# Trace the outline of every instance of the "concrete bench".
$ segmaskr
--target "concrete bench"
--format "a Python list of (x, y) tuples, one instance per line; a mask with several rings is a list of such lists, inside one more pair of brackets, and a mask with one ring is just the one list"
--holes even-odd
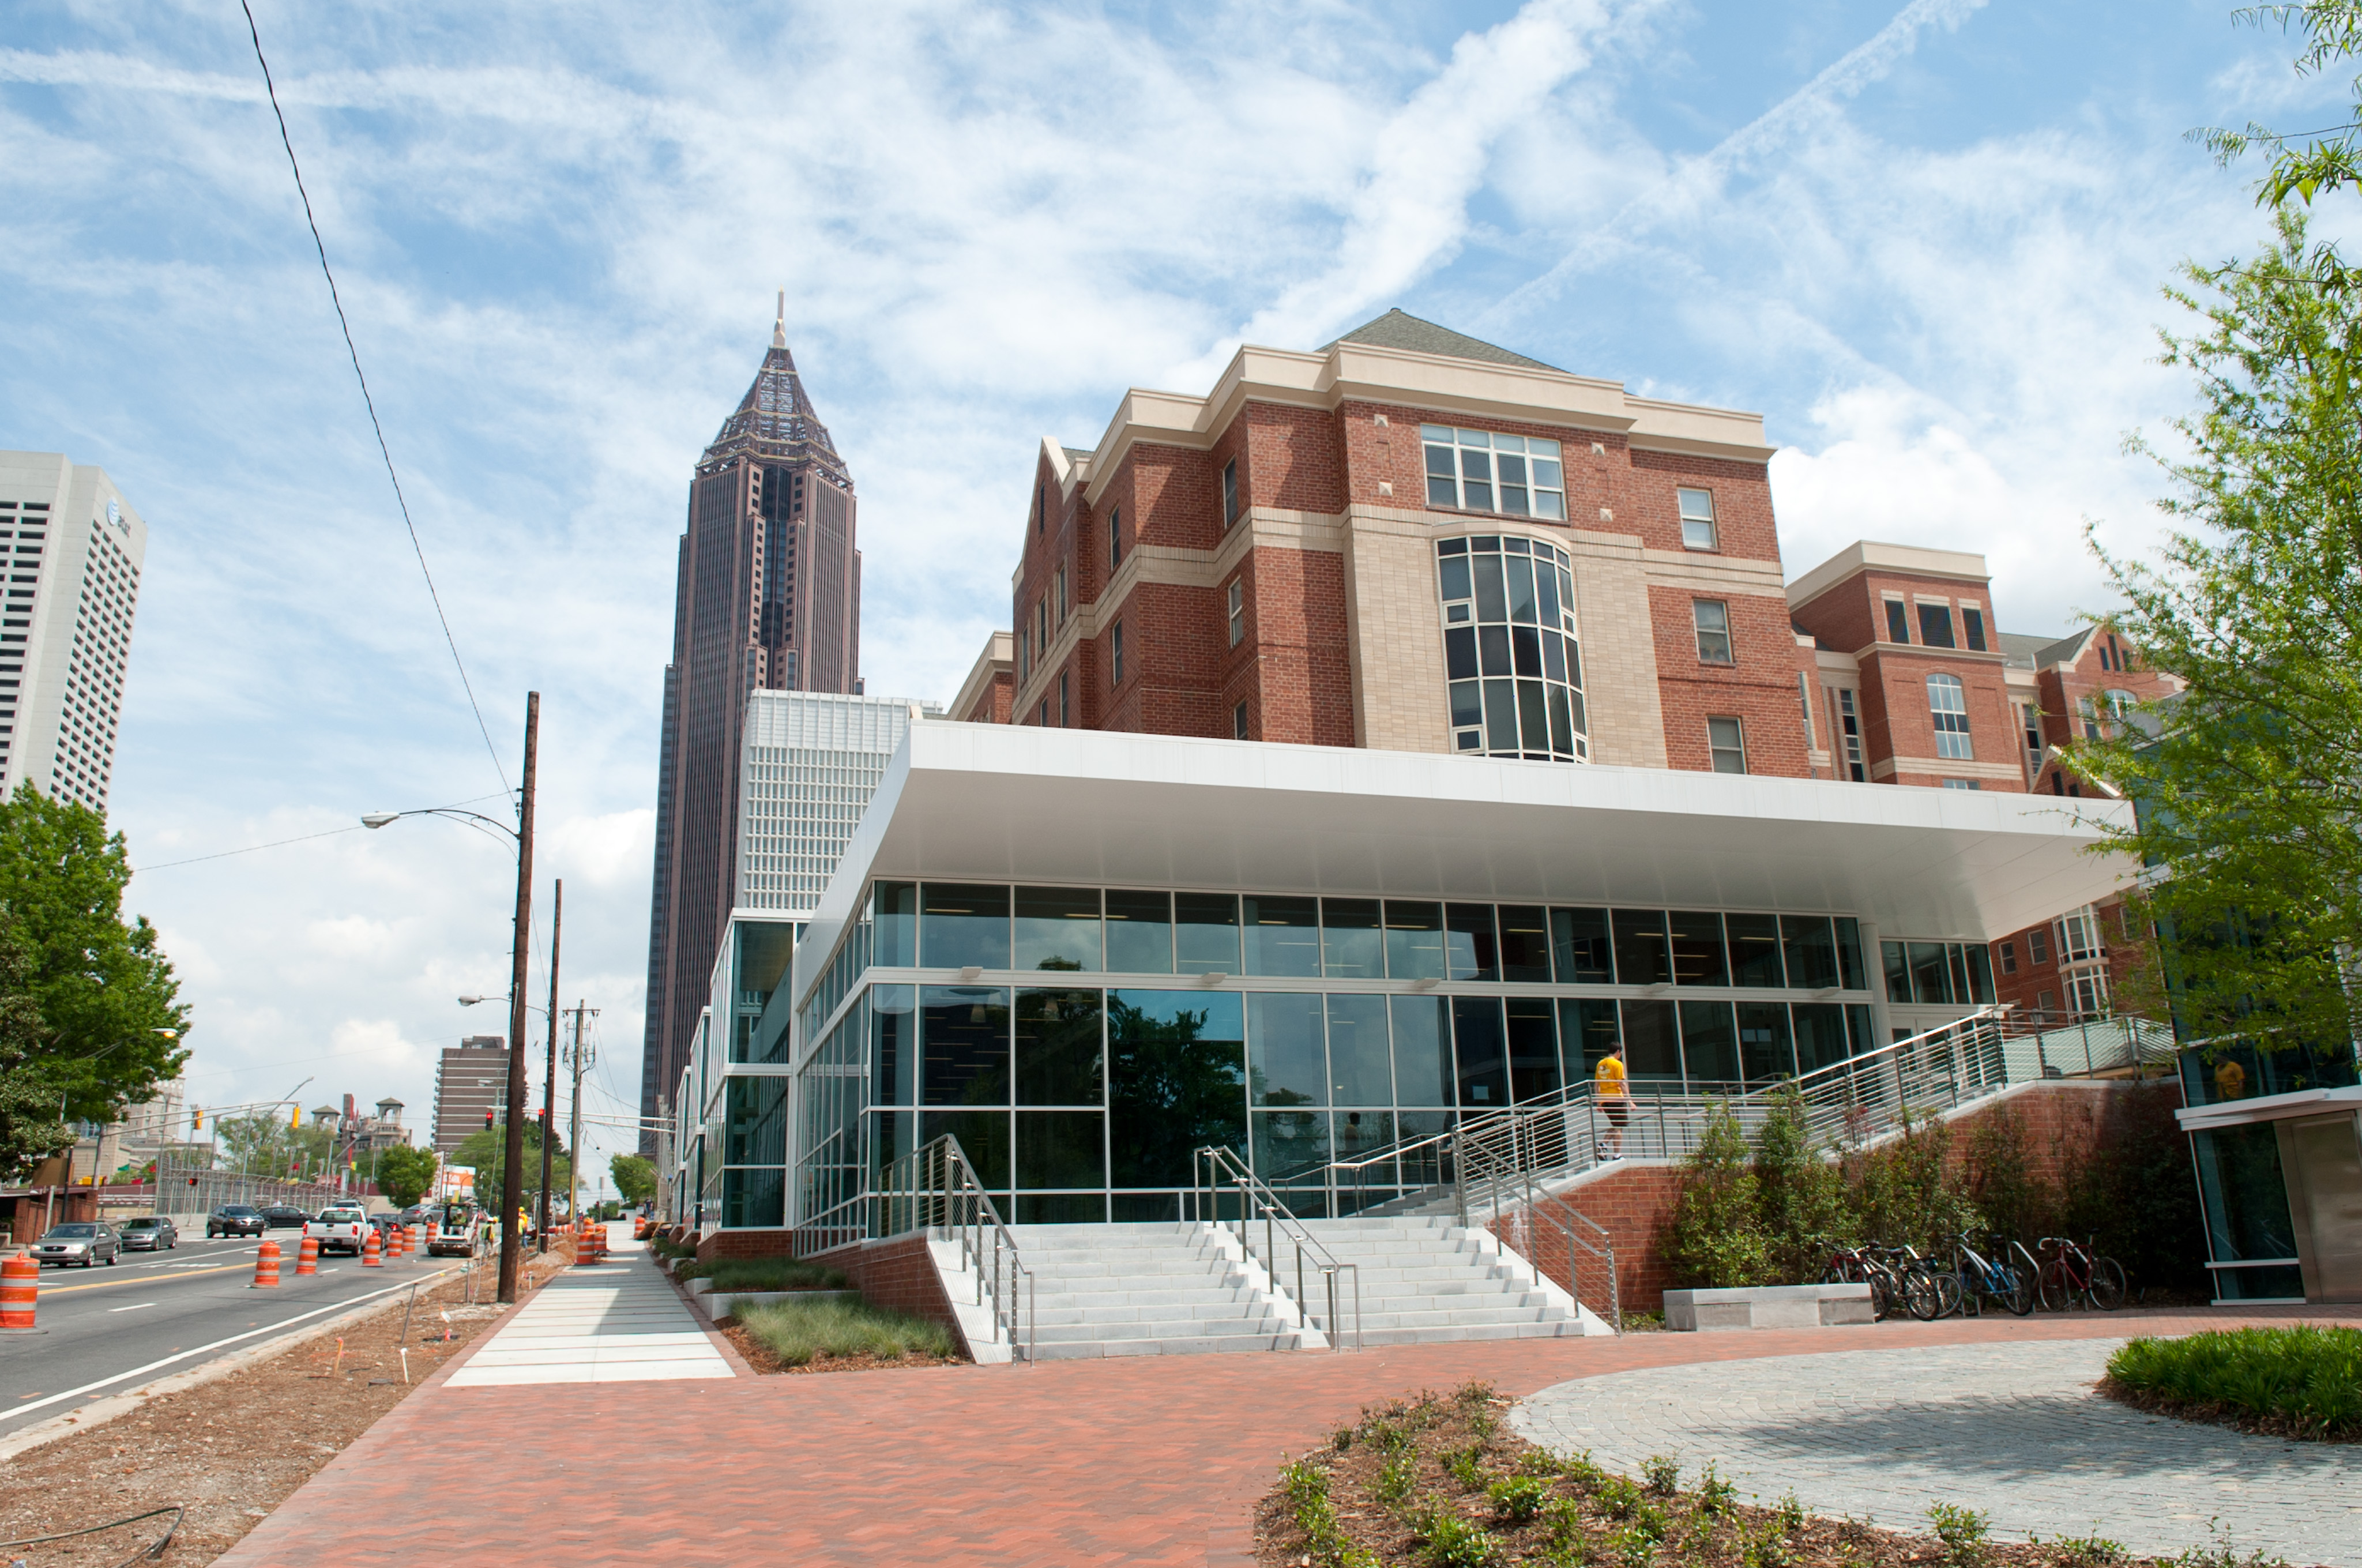
[(1865, 1283), (1666, 1291), (1664, 1297), (1665, 1329), (1675, 1331), (1715, 1331), (1759, 1329), (1794, 1329), (1870, 1323), (1875, 1320), (1870, 1286)]

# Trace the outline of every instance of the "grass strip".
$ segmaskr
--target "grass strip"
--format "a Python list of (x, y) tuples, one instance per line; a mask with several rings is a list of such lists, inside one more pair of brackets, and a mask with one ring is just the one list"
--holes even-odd
[(835, 1289), (847, 1287), (846, 1276), (835, 1269), (788, 1258), (719, 1259), (683, 1266), (675, 1276), (683, 1280), (710, 1278), (712, 1290), (722, 1293)]
[(865, 1303), (822, 1300), (808, 1302), (780, 1302), (751, 1307), (736, 1317), (737, 1323), (788, 1366), (801, 1366), (820, 1359), (870, 1356), (891, 1361), (913, 1354), (947, 1358), (957, 1353), (951, 1334), (939, 1325)]

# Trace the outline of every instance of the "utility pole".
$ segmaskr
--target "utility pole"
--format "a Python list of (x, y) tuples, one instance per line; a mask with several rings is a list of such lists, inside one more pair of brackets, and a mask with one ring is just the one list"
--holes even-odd
[(547, 1014), (547, 1059), (545, 1075), (545, 1097), (541, 1122), (541, 1177), (538, 1209), (537, 1252), (546, 1253), (549, 1244), (550, 1219), (550, 1190), (552, 1176), (555, 1077), (557, 1064), (557, 992), (562, 921), (562, 878), (554, 884), (552, 947)]
[(511, 1305), (516, 1300), (523, 1257), (519, 1216), (524, 1171), (524, 1128), (529, 1089), (524, 1051), (527, 1006), (526, 998), (539, 693), (528, 692), (522, 780), (518, 807), (518, 863), (513, 924), (508, 1077), (500, 1222), (502, 1242), (498, 1272), (498, 1301)]
[(569, 1166), (568, 1218), (572, 1220), (579, 1220), (579, 1191), (580, 1169), (579, 1157), (581, 1125), (580, 1084), (587, 1063), (583, 1031), (586, 1007), (582, 999), (578, 998), (570, 1057), (572, 1089), (570, 1108), (569, 1146), (575, 1153)]

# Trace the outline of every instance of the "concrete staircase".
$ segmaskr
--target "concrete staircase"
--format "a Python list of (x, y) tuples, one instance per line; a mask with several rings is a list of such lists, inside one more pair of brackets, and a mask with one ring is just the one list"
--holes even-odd
[(1041, 1360), (1323, 1348), (1327, 1339), (1303, 1323), (1291, 1305), (1272, 1290), (1262, 1267), (1244, 1257), (1235, 1236), (1201, 1225), (1162, 1222), (1011, 1226), (1024, 1264), (1034, 1273), (1037, 1354)]
[[(1361, 1216), (1341, 1220), (1306, 1220), (1306, 1228), (1341, 1263), (1355, 1264), (1359, 1275), (1362, 1342), (1364, 1346), (1604, 1334), (1613, 1331), (1485, 1230), (1461, 1227), (1448, 1215)], [(1350, 1338), (1351, 1317), (1341, 1310), (1340, 1332)]]

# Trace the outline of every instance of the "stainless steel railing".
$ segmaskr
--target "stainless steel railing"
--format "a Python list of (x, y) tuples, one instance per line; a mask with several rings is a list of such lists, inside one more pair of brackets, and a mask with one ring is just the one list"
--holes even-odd
[[(963, 1268), (975, 1271), (977, 1305), (988, 1307), (995, 1342), (1006, 1331), (1011, 1349), (1030, 1364), (1035, 1361), (1037, 1319), (1035, 1277), (955, 1136), (945, 1134), (890, 1163), (881, 1174), (880, 1187), (871, 1195), (877, 1212), (874, 1233), (882, 1237), (922, 1231), (958, 1242)], [(1021, 1285), (1022, 1341), (1020, 1344)]]
[[(1261, 1218), (1264, 1244), (1262, 1262), (1275, 1288), (1287, 1295), (1305, 1321), (1318, 1325), (1334, 1351), (1345, 1349), (1341, 1327), (1342, 1309), (1350, 1304), (1353, 1349), (1363, 1348), (1358, 1264), (1337, 1259), (1233, 1151), (1225, 1146), (1207, 1146), (1193, 1152), (1192, 1199), (1197, 1220), (1224, 1226), (1223, 1199), (1226, 1192), (1234, 1198), (1240, 1243), (1250, 1258), (1255, 1257), (1253, 1220)], [(1327, 1312), (1317, 1319), (1304, 1285), (1308, 1257), (1323, 1286)], [(1292, 1244), (1294, 1289), (1290, 1294), (1281, 1265), (1279, 1242), (1283, 1237)], [(1352, 1275), (1350, 1296), (1342, 1290), (1340, 1275)]]

